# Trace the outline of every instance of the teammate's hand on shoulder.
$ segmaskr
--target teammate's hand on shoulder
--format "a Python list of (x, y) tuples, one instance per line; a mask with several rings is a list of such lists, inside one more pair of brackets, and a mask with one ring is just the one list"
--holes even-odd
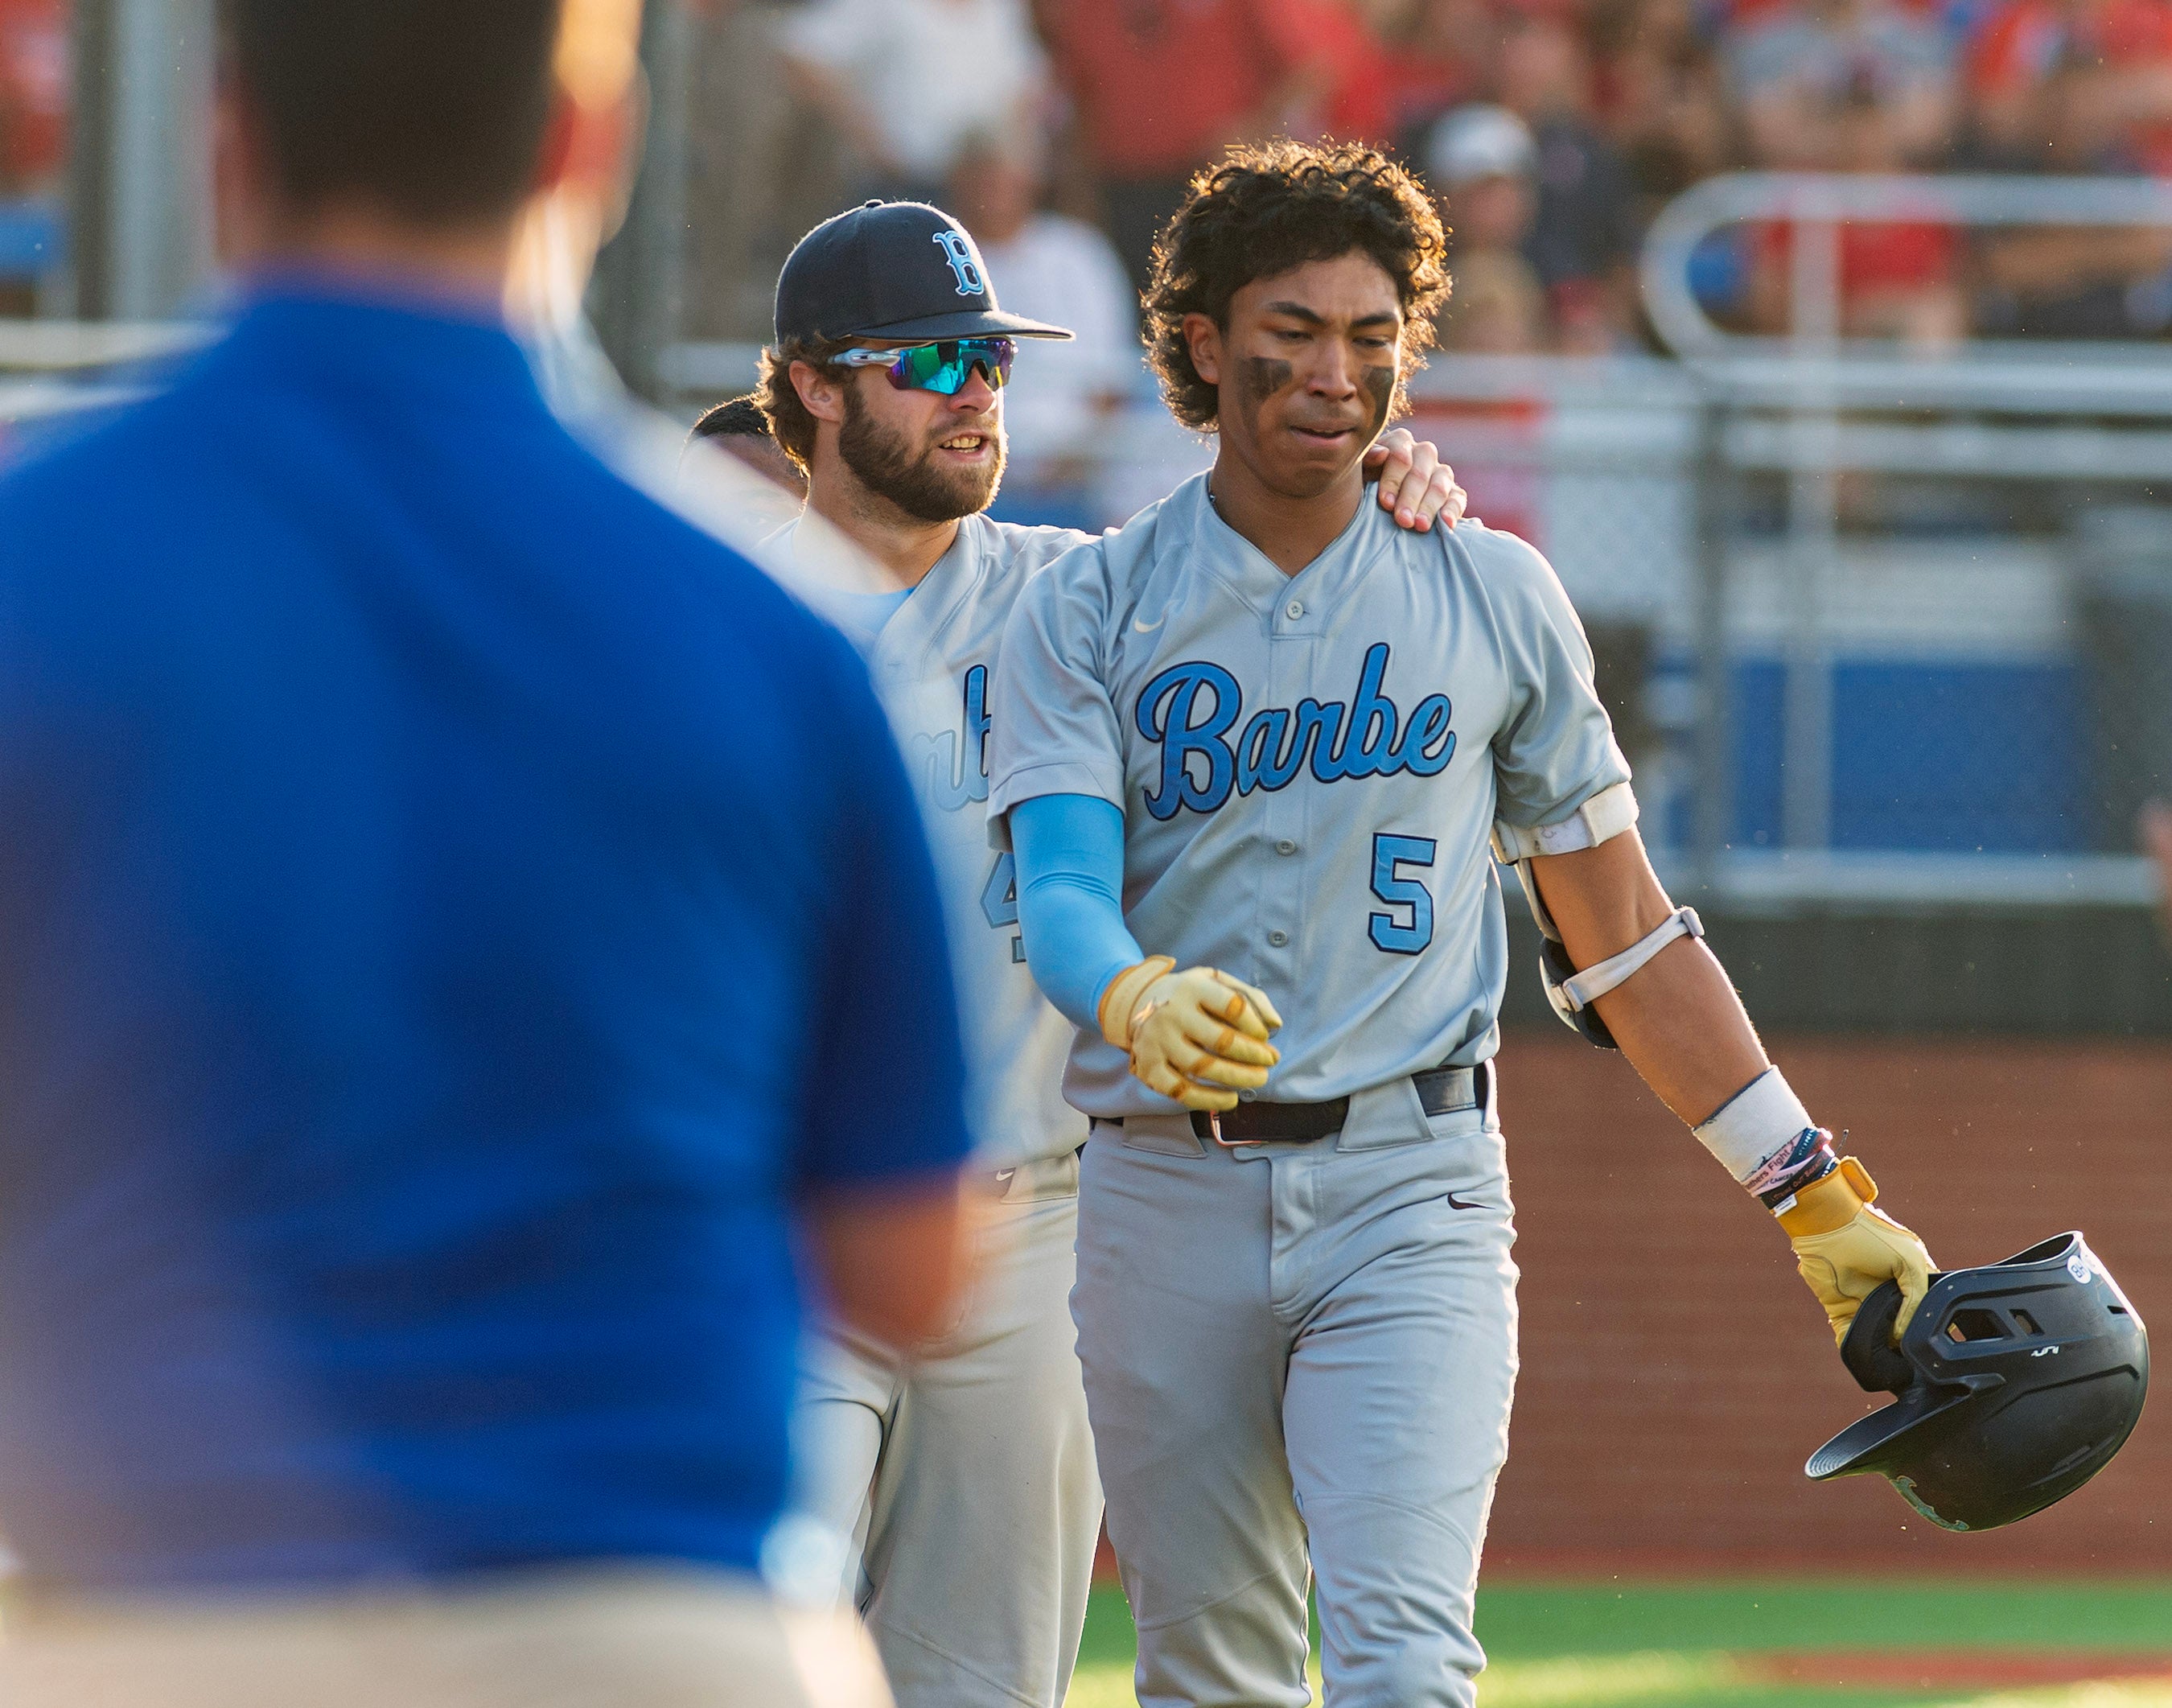
[(1366, 473), (1377, 477), (1376, 498), (1383, 509), (1392, 511), (1400, 527), (1428, 532), (1438, 518), (1450, 531), (1467, 511), (1468, 494), (1455, 481), (1453, 468), (1440, 461), (1437, 447), (1429, 442), (1417, 441), (1406, 428), (1397, 428), (1383, 434), (1368, 451), (1364, 464)]
[(1895, 1331), (1896, 1340), (1927, 1292), (1934, 1264), (1922, 1241), (1909, 1229), (1874, 1206), (1878, 1189), (1860, 1161), (1847, 1156), (1836, 1171), (1798, 1193), (1793, 1204), (1777, 1217), (1796, 1253), (1799, 1274), (1825, 1311), (1837, 1340), (1843, 1339), (1863, 1299), (1886, 1280), (1896, 1281), (1904, 1295)]
[(1105, 1038), (1130, 1055), (1132, 1074), (1151, 1089), (1193, 1110), (1227, 1110), (1238, 1103), (1237, 1090), (1261, 1087), (1280, 1053), (1267, 1040), (1282, 1019), (1266, 994), (1216, 969), (1199, 966), (1180, 972), (1168, 956), (1153, 956), (1116, 975), (1101, 997), (1098, 1016)]

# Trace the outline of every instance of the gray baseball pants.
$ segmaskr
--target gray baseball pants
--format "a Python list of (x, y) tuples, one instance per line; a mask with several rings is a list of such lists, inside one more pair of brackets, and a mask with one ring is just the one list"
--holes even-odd
[(795, 1506), (855, 1542), (838, 1593), (864, 1614), (901, 1708), (1062, 1708), (1077, 1657), (1103, 1506), (1067, 1301), (1074, 1273), (1078, 1160), (1070, 1156), (1019, 1168), (981, 1229), (980, 1263), (972, 1296), (960, 1327), (907, 1361), (863, 1339), (826, 1334), (813, 1346), (793, 1429), (800, 1484)]
[(1501, 1134), (1489, 1116), (1470, 1110), (1431, 1119), (1424, 1137), (1223, 1148), (1176, 1118), (1096, 1123), (1083, 1160), (1075, 1317), (1113, 1544), (1138, 1627), (1137, 1696), (1146, 1708), (1304, 1708), (1308, 1576), (1315, 1573), (1328, 1708), (1470, 1708), (1484, 1656), (1471, 1631), (1476, 1572), (1492, 1493), (1503, 1460), (1517, 1358), (1512, 1212)]

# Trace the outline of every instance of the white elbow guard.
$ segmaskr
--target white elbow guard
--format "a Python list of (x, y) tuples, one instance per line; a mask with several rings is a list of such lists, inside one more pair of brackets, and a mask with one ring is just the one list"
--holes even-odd
[(1600, 845), (1635, 826), (1640, 812), (1631, 785), (1626, 782), (1605, 789), (1583, 803), (1570, 818), (1531, 830), (1497, 822), (1492, 839), (1497, 859), (1514, 864), (1534, 919), (1542, 933), (1540, 974), (1551, 1005), (1563, 1021), (1599, 1048), (1619, 1048), (1590, 1004), (1619, 986), (1676, 937), (1704, 934), (1694, 909), (1680, 908), (1654, 931), (1624, 951), (1582, 973), (1571, 963), (1557, 928), (1546, 908), (1530, 863), (1534, 857), (1567, 854)]
[(1580, 1013), (1594, 1001), (1626, 982), (1669, 944), (1680, 937), (1702, 938), (1705, 930), (1694, 908), (1685, 906), (1676, 908), (1662, 924), (1624, 951), (1562, 980), (1550, 989), (1557, 1010), (1565, 1004), (1572, 1014)]

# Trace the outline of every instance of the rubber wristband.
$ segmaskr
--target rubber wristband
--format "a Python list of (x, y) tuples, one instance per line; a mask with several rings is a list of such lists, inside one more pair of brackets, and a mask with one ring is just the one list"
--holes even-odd
[(1777, 1215), (1793, 1204), (1798, 1193), (1836, 1172), (1841, 1161), (1832, 1148), (1831, 1134), (1819, 1130), (1804, 1137), (1814, 1141), (1807, 1155), (1798, 1155), (1791, 1166), (1777, 1174), (1771, 1184), (1763, 1188), (1750, 1188), (1766, 1208)]
[(1799, 1174), (1829, 1145), (1830, 1135), (1820, 1128), (1808, 1127), (1766, 1158), (1750, 1175), (1739, 1183), (1749, 1192), (1760, 1197)]

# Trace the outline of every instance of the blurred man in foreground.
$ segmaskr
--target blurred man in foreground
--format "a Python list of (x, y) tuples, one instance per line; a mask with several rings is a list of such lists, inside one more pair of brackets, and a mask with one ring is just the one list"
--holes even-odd
[(0, 481), (0, 1526), (26, 1571), (0, 1652), (0, 1701), (46, 1705), (782, 1704), (879, 1700), (865, 1646), (799, 1654), (755, 1573), (787, 1483), (786, 1418), (799, 1317), (795, 1222), (838, 1316), (876, 1339), (909, 1344), (954, 1308), (962, 1067), (931, 866), (900, 761), (858, 659), (758, 571), (612, 477), (556, 423), (501, 319), (526, 206), (621, 172), (636, 107), (633, 1), (521, 0), (225, 0), (218, 148), (221, 246), (248, 287), (236, 326), (166, 395)]

